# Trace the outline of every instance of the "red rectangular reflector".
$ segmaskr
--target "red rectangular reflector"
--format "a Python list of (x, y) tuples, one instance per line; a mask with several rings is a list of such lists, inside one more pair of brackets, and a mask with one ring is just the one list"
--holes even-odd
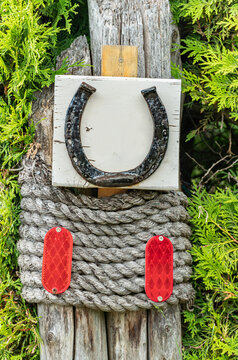
[(173, 289), (173, 246), (170, 240), (161, 235), (152, 237), (148, 242), (146, 246), (145, 255), (145, 290), (148, 297), (153, 301), (158, 302), (162, 302), (168, 299), (172, 293)]
[(73, 246), (73, 241), (72, 234), (66, 229), (62, 227), (54, 227), (48, 231), (45, 237), (44, 242), (43, 258), (42, 271), (42, 283), (45, 289), (49, 292), (53, 294), (58, 294), (64, 292), (69, 287), (71, 279), (72, 254)]

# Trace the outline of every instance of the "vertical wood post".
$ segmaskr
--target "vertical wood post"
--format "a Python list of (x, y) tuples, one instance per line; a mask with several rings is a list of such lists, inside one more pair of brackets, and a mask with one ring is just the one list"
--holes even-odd
[(42, 340), (40, 351), (40, 360), (51, 360), (55, 359), (60, 360), (74, 360), (74, 323), (73, 306), (62, 306), (52, 305), (38, 304), (38, 313), (39, 319), (40, 333)]
[[(101, 75), (101, 57), (99, 56), (101, 46), (106, 44), (113, 45), (136, 45), (138, 48), (138, 77), (163, 78), (171, 78), (171, 59), (178, 65), (181, 65), (180, 54), (178, 49), (171, 54), (173, 47), (173, 43), (179, 43), (179, 35), (178, 28), (172, 24), (172, 16), (170, 11), (169, 0), (116, 0), (109, 2), (106, 0), (88, 0), (90, 31), (93, 71), (94, 75)], [(165, 312), (160, 312), (157, 310), (148, 311), (148, 326), (147, 330), (148, 338), (148, 352), (146, 360), (179, 360), (182, 358), (181, 353), (181, 335), (180, 312), (179, 306), (168, 306)], [(120, 353), (122, 345), (117, 340), (118, 354)], [(167, 322), (172, 322), (168, 332)], [(111, 323), (111, 314), (106, 316)], [(110, 356), (116, 356), (109, 351)], [(165, 317), (169, 320), (165, 323)], [(130, 359), (128, 353), (126, 359)]]
[(182, 360), (181, 337), (181, 320), (180, 309), (179, 305), (167, 305), (167, 307), (162, 311), (155, 309), (148, 311), (148, 360)]
[[(108, 356), (109, 360), (117, 360), (121, 359), (134, 360), (147, 360), (147, 319), (145, 309), (137, 312), (129, 312), (119, 313), (113, 312), (106, 314), (106, 318), (108, 339)], [(102, 48), (102, 76), (137, 77), (138, 69), (138, 48), (135, 46), (109, 46), (104, 45)], [(98, 192), (99, 197), (112, 195), (126, 191), (122, 189), (99, 189)]]
[(101, 311), (89, 309), (81, 308), (76, 308), (75, 315), (75, 351), (74, 360), (108, 360), (107, 341), (105, 319), (104, 313)]
[(147, 312), (144, 310), (134, 312), (128, 311), (124, 313), (118, 313), (112, 312), (107, 314), (107, 322), (108, 344), (108, 351), (110, 360), (117, 360), (121, 359), (130, 360), (147, 360)]
[[(74, 353), (74, 348), (75, 336), (78, 340), (77, 330), (78, 332), (78, 323), (74, 321), (74, 310), (73, 306), (52, 305), (40, 303), (37, 307), (39, 319), (39, 327), (42, 340), (40, 354), (40, 360), (75, 360)], [(44, 88), (42, 92), (36, 92), (36, 99), (33, 104), (32, 119), (36, 127), (36, 141), (41, 144), (40, 155), (47, 166), (52, 167), (52, 146), (53, 140), (52, 136), (53, 122), (53, 114), (54, 92), (53, 86)], [(63, 60), (68, 56), (69, 66), (83, 58), (86, 64), (90, 64), (90, 54), (86, 36), (81, 36), (76, 39), (67, 50), (63, 51), (57, 59), (56, 69), (61, 66)], [(91, 66), (86, 67), (71, 67), (68, 74), (77, 75), (91, 75)], [(103, 359), (108, 360), (105, 356)]]
[[(181, 335), (179, 306), (168, 306), (165, 312), (161, 313), (156, 310), (148, 311), (148, 318), (146, 311), (104, 314), (90, 309), (75, 309), (75, 326), (74, 323), (74, 311), (73, 307), (38, 304), (38, 312), (40, 319), (40, 331), (43, 341), (41, 349), (41, 360), (80, 360), (98, 359), (107, 360), (128, 360), (132, 359), (141, 360), (181, 360)], [(171, 16), (169, 8), (169, 0), (129, 0), (116, 0), (109, 2), (105, 0), (88, 0), (92, 51), (93, 69), (94, 75), (100, 75), (101, 69), (101, 54), (100, 49), (103, 44), (128, 45), (137, 45), (139, 49), (138, 77), (161, 77), (170, 78), (171, 41), (178, 29), (171, 24)], [(51, 126), (42, 121), (45, 125), (43, 130), (38, 130), (37, 135), (44, 135), (42, 143), (45, 154), (47, 148), (45, 138), (52, 140), (52, 135), (49, 130)], [(117, 65), (118, 75), (113, 76), (121, 76), (131, 64), (121, 60)], [(84, 51), (89, 58), (87, 46), (80, 44), (69, 53), (69, 59), (77, 52)], [(42, 112), (42, 106), (39, 106), (39, 114), (35, 118), (36, 123), (46, 117)], [(52, 125), (52, 108), (51, 104), (44, 107), (51, 112), (48, 117)], [(108, 351), (107, 353), (105, 336), (106, 332), (108, 337)], [(49, 153), (47, 165), (52, 164)], [(106, 194), (101, 193), (101, 196), (110, 196), (108, 189)], [(178, 51), (174, 59), (179, 61)], [(90, 72), (91, 68), (84, 68), (84, 71)], [(39, 96), (40, 101), (44, 100), (45, 96)], [(51, 91), (49, 99), (54, 99)], [(82, 52), (77, 59), (78, 61), (82, 56)], [(100, 188), (99, 193), (105, 190)], [(128, 74), (124, 76), (137, 76)]]

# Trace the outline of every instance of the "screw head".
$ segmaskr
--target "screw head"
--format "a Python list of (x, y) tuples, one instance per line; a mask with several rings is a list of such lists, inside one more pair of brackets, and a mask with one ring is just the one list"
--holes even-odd
[(52, 291), (53, 294), (57, 294), (57, 289), (55, 288), (53, 288)]
[(163, 236), (159, 236), (159, 240), (162, 241), (164, 240), (164, 237)]
[(158, 302), (162, 302), (163, 301), (163, 297), (162, 296), (158, 296), (157, 300), (158, 298)]
[(56, 230), (56, 232), (61, 232), (61, 228), (59, 227), (57, 227)]

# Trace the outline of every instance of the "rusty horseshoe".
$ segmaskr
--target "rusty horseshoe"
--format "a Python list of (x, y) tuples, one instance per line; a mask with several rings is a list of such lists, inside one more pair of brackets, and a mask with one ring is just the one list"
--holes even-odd
[(158, 95), (155, 86), (141, 91), (151, 113), (154, 125), (154, 131), (152, 143), (149, 151), (144, 160), (136, 167), (130, 170), (118, 172), (106, 172), (95, 167), (90, 163), (84, 152), (81, 140), (80, 129), (83, 112), (89, 98), (97, 89), (84, 82), (82, 82), (71, 102), (67, 111), (65, 125), (65, 139), (67, 150), (73, 166), (80, 175), (88, 182), (101, 187), (122, 187), (136, 184), (144, 180), (154, 173), (159, 166), (163, 159), (168, 145), (169, 127), (167, 114), (165, 108)]

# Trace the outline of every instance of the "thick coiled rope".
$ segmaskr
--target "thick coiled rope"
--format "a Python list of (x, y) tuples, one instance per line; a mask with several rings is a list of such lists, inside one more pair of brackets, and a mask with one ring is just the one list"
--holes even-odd
[[(187, 203), (186, 196), (180, 192), (161, 193), (153, 191), (131, 191), (108, 198), (99, 199), (81, 194), (77, 195), (68, 189), (52, 187), (49, 181), (49, 171), (44, 164), (36, 159), (24, 161), (24, 168), (19, 177), (21, 185), (22, 206), (20, 233), (18, 248), (20, 254), (18, 259), (23, 286), (22, 295), (29, 302), (40, 302), (67, 305), (84, 306), (105, 311), (118, 311), (148, 309), (158, 304), (149, 300), (144, 291), (145, 253), (146, 242), (153, 236), (162, 234), (171, 240), (174, 250), (174, 287), (172, 295), (166, 302), (170, 304), (190, 301), (194, 295), (194, 291), (189, 281), (191, 274), (191, 256), (186, 250), (190, 249), (191, 245), (188, 239), (190, 235), (190, 229), (188, 225), (188, 215), (185, 208)], [(41, 281), (42, 262), (44, 238), (48, 230), (56, 226), (62, 226), (66, 228), (72, 233), (74, 242), (72, 265), (72, 274), (70, 286), (63, 294), (53, 295), (47, 292), (43, 287)]]

